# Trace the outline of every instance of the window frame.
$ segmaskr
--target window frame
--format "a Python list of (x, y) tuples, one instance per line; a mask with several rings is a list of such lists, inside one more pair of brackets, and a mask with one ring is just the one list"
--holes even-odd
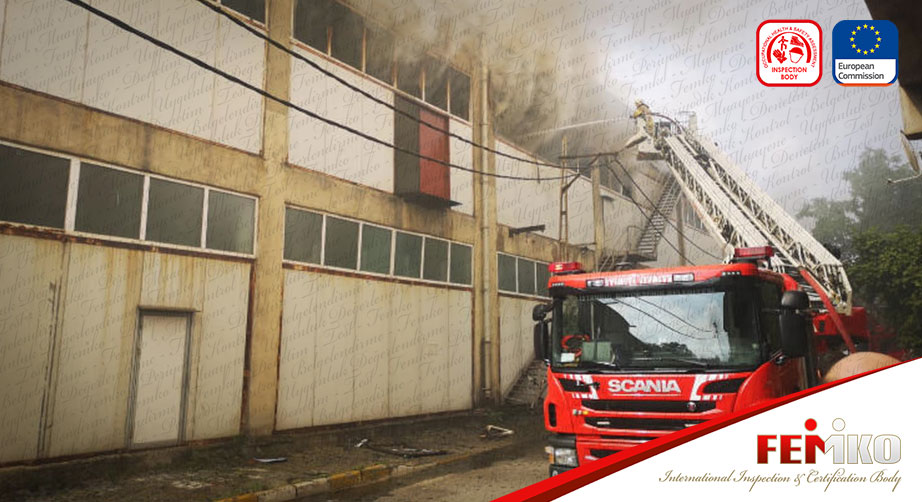
[[(322, 216), (321, 239), (325, 243), (328, 217), (359, 223), (357, 269), (344, 268), (325, 264), (325, 246), (321, 246), (321, 263), (315, 263), (283, 258), (283, 264), (306, 267), (312, 269), (336, 271), (371, 277), (431, 285), (467, 290), (473, 288), (473, 264), (474, 256), (472, 244), (442, 237), (394, 227), (338, 214), (325, 212), (291, 203), (286, 203), (284, 207), (292, 209), (314, 213)], [(390, 251), (388, 273), (361, 270), (363, 233), (365, 225), (390, 232)], [(397, 232), (421, 238), (420, 257), (420, 277), (410, 277), (395, 274)], [(446, 279), (442, 281), (427, 279), (423, 278), (425, 262), (425, 245), (427, 239), (445, 242), (447, 246), (446, 263)], [(452, 255), (452, 244), (462, 245), (471, 249), (471, 255), (468, 263), (471, 273), (471, 284), (451, 282), (450, 270)], [(283, 229), (283, 246), (286, 235)]]
[[(136, 244), (159, 248), (252, 259), (256, 256), (258, 248), (259, 198), (252, 195), (170, 177), (155, 173), (147, 172), (80, 156), (36, 148), (0, 140), (0, 144), (10, 147), (62, 158), (70, 161), (66, 199), (64, 228), (40, 226), (0, 220), (3, 224), (21, 228), (34, 228), (72, 235), (83, 238), (103, 241)], [(76, 214), (81, 166), (85, 162), (100, 167), (142, 176), (142, 187), (140, 227), (138, 238), (129, 238), (75, 230)], [(156, 179), (203, 189), (202, 229), (199, 246), (190, 246), (146, 240), (146, 231), (149, 199), (150, 179)], [(253, 252), (244, 253), (205, 248), (205, 241), (207, 233), (208, 205), (209, 194), (211, 190), (253, 200)]]
[[(544, 261), (523, 256), (514, 255), (510, 253), (502, 252), (496, 252), (497, 257), (496, 260), (497, 265), (496, 284), (498, 293), (504, 295), (532, 299), (538, 298), (543, 299), (551, 298), (549, 295), (540, 294), (540, 288), (538, 280), (538, 271), (540, 267), (546, 267), (550, 264)], [(500, 255), (512, 258), (514, 263), (516, 289), (513, 291), (501, 289), (499, 285), (499, 271)], [(535, 293), (523, 293), (519, 291), (519, 260), (524, 260), (534, 264), (534, 278)]]

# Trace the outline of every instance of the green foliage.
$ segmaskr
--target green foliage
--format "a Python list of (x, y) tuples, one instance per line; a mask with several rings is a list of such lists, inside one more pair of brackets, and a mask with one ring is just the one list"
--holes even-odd
[(856, 235), (854, 240), (855, 260), (848, 268), (848, 274), (858, 296), (865, 302), (865, 306), (882, 320), (897, 334), (900, 345), (916, 354), (922, 351), (922, 233), (916, 224), (915, 228), (904, 226), (888, 232), (870, 230)]
[(862, 154), (856, 167), (844, 173), (842, 177), (848, 187), (848, 196), (840, 201), (821, 198), (810, 201), (797, 215), (803, 218), (811, 218), (814, 222), (813, 235), (842, 259), (854, 290), (855, 303), (866, 307), (874, 318), (897, 335), (901, 346), (917, 353), (922, 352), (922, 182), (914, 181), (897, 184), (887, 184), (887, 178), (898, 179), (912, 173), (899, 156), (887, 156), (882, 150), (867, 150)]

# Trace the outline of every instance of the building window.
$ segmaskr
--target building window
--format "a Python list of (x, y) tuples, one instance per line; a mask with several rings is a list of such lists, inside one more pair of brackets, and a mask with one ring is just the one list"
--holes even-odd
[(470, 77), (463, 73), (452, 68), (449, 69), (450, 89), (450, 113), (465, 120), (469, 120), (470, 92)]
[(431, 58), (427, 58), (425, 66), (425, 101), (443, 110), (448, 110), (448, 81), (447, 66), (444, 62)]
[(206, 241), (206, 247), (210, 249), (250, 254), (253, 252), (253, 243), (255, 216), (255, 203), (253, 199), (219, 191), (209, 190)]
[(379, 28), (368, 26), (366, 30), (366, 63), (365, 70), (367, 74), (390, 85), (394, 83), (393, 75), (394, 55), (394, 39), (392, 35), (389, 31)]
[(317, 213), (286, 207), (285, 226), (284, 259), (319, 264), (321, 260), (323, 216)]
[(145, 236), (146, 240), (196, 247), (201, 247), (202, 216), (204, 197), (204, 192), (202, 188), (155, 178), (151, 178), (149, 188), (147, 218)]
[(535, 262), (519, 258), (518, 261), (518, 292), (523, 294), (534, 295), (535, 293)]
[(421, 66), (419, 60), (415, 59), (405, 59), (397, 59), (397, 74), (396, 81), (398, 89), (408, 94), (417, 98), (422, 98), (420, 83), (421, 75)]
[(471, 267), (471, 261), (472, 247), (461, 244), (452, 243), (450, 254), (450, 282), (457, 284), (463, 284), (468, 285), (472, 284)]
[(498, 257), (498, 288), (503, 291), (511, 292), (515, 293), (517, 290), (516, 268), (517, 266), (515, 257), (507, 255), (499, 254)]
[(429, 238), (425, 238), (425, 245), (423, 275), (424, 279), (443, 282), (447, 280), (448, 268), (448, 242), (441, 240)]
[(422, 236), (397, 232), (395, 246), (394, 274), (399, 276), (416, 278), (420, 277), (422, 242)]
[(221, 0), (221, 4), (255, 21), (265, 24), (265, 0)]
[(324, 54), (328, 54), (328, 30), (330, 14), (332, 7), (332, 0), (297, 0), (295, 8), (294, 23), (294, 37)]
[(83, 163), (81, 167), (76, 210), (75, 229), (79, 231), (136, 239), (140, 237), (141, 208), (143, 187), (143, 176), (141, 175), (91, 164)]
[(0, 145), (0, 220), (25, 224), (59, 228), (64, 228), (67, 199), (69, 168), (70, 160), (4, 145)]
[(358, 255), (358, 237), (359, 223), (329, 216), (327, 217), (324, 250), (324, 264), (330, 266), (356, 270)]
[(364, 271), (385, 274), (390, 274), (392, 233), (389, 229), (363, 224), (362, 229), (361, 264), (360, 270)]
[(331, 56), (361, 71), (362, 61), (362, 49), (364, 26), (363, 18), (344, 5), (334, 1), (332, 5), (331, 18)]
[(547, 263), (538, 262), (536, 265), (536, 293), (540, 296), (549, 296), (548, 286), (550, 275)]

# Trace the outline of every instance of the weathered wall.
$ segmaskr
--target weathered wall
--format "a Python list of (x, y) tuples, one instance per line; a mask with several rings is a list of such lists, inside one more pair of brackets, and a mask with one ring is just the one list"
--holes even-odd
[(327, 274), (311, 271), (290, 269), (285, 271), (285, 294), (282, 329), (277, 429), (285, 429), (465, 409), (471, 407), (471, 296), (470, 291)]
[(535, 299), (518, 298), (506, 295), (500, 295), (499, 300), (500, 319), (501, 363), (501, 387), (504, 394), (510, 391), (524, 368), (534, 360), (533, 333), (534, 323), (531, 318), (532, 309), (539, 301)]
[[(5, 26), (0, 57), (0, 80), (12, 83), (120, 115), (150, 123), (251, 152), (261, 150), (262, 100), (259, 95), (164, 51), (71, 4), (54, 0), (39, 0), (32, 2), (14, 1), (7, 4)], [(167, 0), (155, 2), (127, 2), (119, 0), (98, 0), (93, 6), (128, 22), (139, 29), (258, 87), (263, 85), (265, 49), (258, 39), (197, 3), (180, 0)]]
[[(4, 406), (0, 413), (3, 425), (0, 451), (4, 462), (126, 448), (126, 429), (139, 308), (154, 310), (182, 309), (193, 312), (185, 436), (187, 440), (231, 436), (239, 433), (247, 302), (249, 293), (249, 265), (245, 263), (0, 234), (0, 296), (0, 302), (17, 308), (5, 310), (0, 337), (2, 344)], [(49, 361), (54, 361), (50, 381), (47, 377)], [(47, 397), (45, 417), (40, 404)], [(45, 422), (44, 435), (38, 427)]]

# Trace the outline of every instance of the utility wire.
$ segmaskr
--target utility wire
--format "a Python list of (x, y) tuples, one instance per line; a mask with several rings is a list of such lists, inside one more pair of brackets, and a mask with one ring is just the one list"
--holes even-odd
[[(678, 232), (679, 231), (678, 226), (671, 221), (665, 214), (663, 214), (652, 200), (629, 173), (625, 167), (615, 155), (614, 160), (619, 166), (637, 190), (653, 207), (654, 211), (664, 218), (664, 220)], [(685, 240), (705, 254), (717, 260), (723, 260), (723, 258), (716, 255), (703, 248), (687, 237), (685, 237)], [(614, 170), (610, 171), (614, 174)], [(622, 183), (619, 178), (619, 183)]]
[(258, 87), (252, 85), (170, 45), (141, 31), (122, 21), (80, 0), (65, 0), (72, 4), (78, 6), (128, 32), (133, 34), (198, 66), (274, 101), (334, 127), (341, 129), (372, 142), (406, 154), (452, 168), (471, 173), (503, 179), (526, 181), (558, 180), (569, 179), (579, 174), (565, 175), (557, 177), (526, 177), (489, 173), (469, 168), (424, 155), (398, 146), (318, 114), (274, 95)]
[(566, 167), (559, 164), (553, 164), (504, 153), (498, 150), (477, 143), (462, 136), (424, 121), (410, 113), (399, 109), (395, 106), (352, 84), (306, 57), (292, 50), (229, 13), (217, 5), (207, 0), (196, 0), (201, 4), (223, 16), (257, 37), (264, 40), (274, 47), (309, 65), (316, 70), (355, 92), (406, 117), (411, 119), (424, 126), (436, 131), (444, 133), (474, 147), (482, 149), (499, 156), (537, 166), (549, 167), (559, 169), (566, 169)]
[[(651, 226), (657, 233), (663, 241), (667, 243), (670, 247), (676, 251), (678, 255), (693, 266), (697, 265), (683, 253), (670, 241), (666, 238), (664, 234), (653, 226), (652, 220), (640, 204), (633, 198), (633, 192), (628, 194), (629, 200), (633, 203)], [(607, 162), (603, 165), (608, 169), (611, 174), (622, 186), (626, 186), (611, 166)]]

